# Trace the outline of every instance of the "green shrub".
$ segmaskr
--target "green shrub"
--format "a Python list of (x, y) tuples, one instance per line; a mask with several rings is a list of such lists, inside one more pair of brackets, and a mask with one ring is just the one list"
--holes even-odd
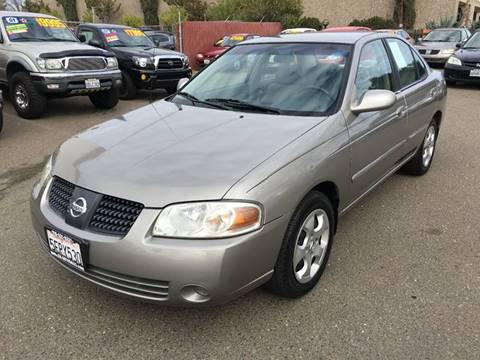
[(366, 19), (360, 19), (362, 20), (355, 19), (348, 25), (353, 26), (359, 26), (368, 27), (372, 29), (372, 30), (385, 29), (392, 29), (397, 28), (397, 25), (394, 20), (382, 18), (378, 16), (376, 16)]
[(59, 18), (61, 17), (58, 11), (51, 9), (49, 5), (47, 4), (42, 0), (26, 0), (23, 5), (23, 11), (33, 12), (51, 15)]
[(295, 27), (308, 28), (312, 28), (317, 30), (320, 31), (327, 27), (329, 23), (328, 20), (326, 20), (320, 21), (320, 19), (312, 17), (302, 17), (297, 22)]
[(144, 23), (143, 19), (137, 16), (133, 15), (125, 15), (120, 19), (121, 24), (128, 26), (137, 28), (142, 26), (145, 24)]
[(439, 20), (438, 24), (436, 21), (432, 21), (426, 22), (425, 26), (427, 29), (431, 29), (431, 30), (439, 28), (443, 28), (458, 27), (458, 23), (455, 17), (451, 16), (453, 17), (443, 17)]
[(160, 18), (160, 22), (165, 28), (170, 29), (178, 23), (179, 15), (179, 11), (180, 13), (180, 17), (182, 22), (188, 20), (189, 18), (186, 10), (182, 7), (170, 6), (168, 10), (161, 13)]
[(118, 3), (117, 0), (85, 0), (85, 2), (87, 9), (95, 8), (95, 14), (96, 18), (97, 18), (103, 22), (109, 23), (114, 15), (119, 11), (121, 7), (121, 3)]
[(157, 0), (140, 0), (142, 10), (144, 17), (145, 23), (148, 25), (158, 25), (159, 21), (158, 17), (158, 13), (159, 1)]

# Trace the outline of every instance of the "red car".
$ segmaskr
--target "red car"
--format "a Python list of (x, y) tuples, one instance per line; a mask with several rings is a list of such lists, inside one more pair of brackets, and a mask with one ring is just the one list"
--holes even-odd
[(231, 34), (233, 35), (226, 36), (218, 40), (214, 43), (214, 47), (204, 52), (201, 52), (196, 55), (196, 61), (199, 66), (203, 67), (208, 65), (212, 62), (219, 56), (224, 53), (227, 49), (243, 41), (259, 37), (259, 35), (255, 34)]
[(371, 31), (373, 30), (367, 27), (357, 26), (345, 26), (343, 27), (333, 27), (322, 30), (325, 32), (347, 32), (366, 31)]

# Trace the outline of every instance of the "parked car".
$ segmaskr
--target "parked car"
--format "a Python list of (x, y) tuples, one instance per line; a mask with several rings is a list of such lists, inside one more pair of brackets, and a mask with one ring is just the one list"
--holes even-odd
[(174, 93), (179, 79), (192, 76), (191, 70), (187, 56), (181, 53), (169, 50), (157, 48), (151, 39), (141, 30), (121, 25), (103, 24), (80, 24), (77, 31), (80, 40), (96, 47), (109, 50), (114, 53), (118, 60), (122, 76), (122, 85), (120, 89), (120, 98), (126, 100), (134, 98), (138, 89), (164, 89), (170, 93)]
[(457, 82), (469, 82), (480, 83), (480, 32), (477, 31), (468, 39), (466, 43), (449, 58), (445, 66), (444, 76), (448, 84), (453, 85)]
[(114, 107), (118, 102), (118, 89), (121, 84), (121, 74), (114, 54), (79, 42), (75, 36), (62, 21), (52, 16), (37, 13), (0, 11), (0, 26), (3, 40), (0, 44), (0, 80), (3, 84), (8, 85), (11, 99), (15, 109), (21, 117), (29, 119), (41, 117), (47, 109), (47, 99), (54, 97), (61, 97), (81, 95), (88, 95), (92, 103), (98, 108), (107, 109)]
[(225, 52), (229, 48), (241, 42), (259, 37), (259, 35), (255, 34), (231, 34), (233, 35), (226, 36), (214, 42), (213, 47), (207, 51), (198, 53), (196, 57), (197, 64), (201, 67), (208, 65), (212, 62), (219, 56)]
[(166, 31), (152, 30), (147, 30), (143, 32), (149, 37), (150, 37), (157, 47), (163, 48), (176, 51), (176, 44), (175, 35), (170, 32)]
[(443, 28), (439, 29), (436, 29), (427, 34), (424, 38), (420, 38), (416, 46), (416, 48), (426, 61), (431, 64), (439, 64), (444, 65), (448, 59), (457, 49), (462, 44), (469, 38), (471, 34), (469, 30), (464, 28)]
[(295, 298), (304, 295), (315, 286), (326, 267), (339, 217), (400, 168), (412, 175), (424, 175), (431, 166), (440, 126), (444, 120), (446, 89), (442, 74), (433, 71), (404, 39), (376, 33), (320, 33), (255, 39), (235, 46), (187, 83), (182, 80), (176, 94), (84, 132), (65, 142), (51, 157), (33, 190), (31, 206), (33, 225), (42, 246), (58, 263), (79, 276), (114, 292), (159, 303), (183, 305), (216, 304), (235, 298), (263, 284), (278, 295)]
[(354, 32), (361, 31), (368, 32), (366, 31), (371, 31), (373, 30), (367, 27), (357, 26), (344, 26), (342, 27), (332, 27), (321, 30), (324, 32)]
[(293, 28), (289, 29), (286, 29), (280, 32), (280, 35), (293, 34), (309, 33), (313, 32), (317, 32), (317, 30), (312, 28)]
[(381, 29), (375, 31), (382, 33), (386, 33), (393, 34), (399, 36), (403, 38), (407, 41), (412, 45), (415, 45), (415, 39), (408, 34), (408, 32), (402, 29)]

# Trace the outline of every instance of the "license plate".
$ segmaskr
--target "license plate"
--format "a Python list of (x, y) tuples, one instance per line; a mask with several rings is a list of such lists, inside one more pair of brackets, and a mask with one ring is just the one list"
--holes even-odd
[(46, 231), (48, 240), (49, 249), (51, 254), (60, 260), (70, 265), (79, 270), (84, 271), (84, 265), (83, 261), (82, 250), (80, 244), (69, 237), (60, 233), (56, 231), (47, 229)]
[(470, 77), (480, 77), (480, 69), (474, 69), (470, 71)]
[(100, 88), (100, 80), (98, 79), (89, 79), (85, 80), (85, 86), (87, 89), (91, 89)]
[(205, 59), (204, 62), (205, 65), (209, 65), (211, 61), (209, 59)]

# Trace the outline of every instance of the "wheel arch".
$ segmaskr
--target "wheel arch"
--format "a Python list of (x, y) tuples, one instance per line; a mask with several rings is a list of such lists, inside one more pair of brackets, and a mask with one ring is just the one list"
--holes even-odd
[(311, 191), (317, 191), (323, 193), (331, 202), (334, 209), (335, 215), (335, 227), (334, 231), (336, 232), (337, 228), (338, 218), (338, 212), (340, 201), (340, 196), (338, 186), (332, 181), (323, 181), (311, 189)]
[(28, 64), (27, 64), (22, 61), (15, 60), (8, 63), (6, 70), (7, 80), (10, 80), (13, 75), (18, 72), (27, 72), (29, 67), (28, 68)]
[(438, 129), (436, 130), (438, 131), (440, 129), (441, 123), (443, 119), (443, 114), (441, 110), (439, 110), (434, 114), (433, 119), (435, 121), (436, 121)]

